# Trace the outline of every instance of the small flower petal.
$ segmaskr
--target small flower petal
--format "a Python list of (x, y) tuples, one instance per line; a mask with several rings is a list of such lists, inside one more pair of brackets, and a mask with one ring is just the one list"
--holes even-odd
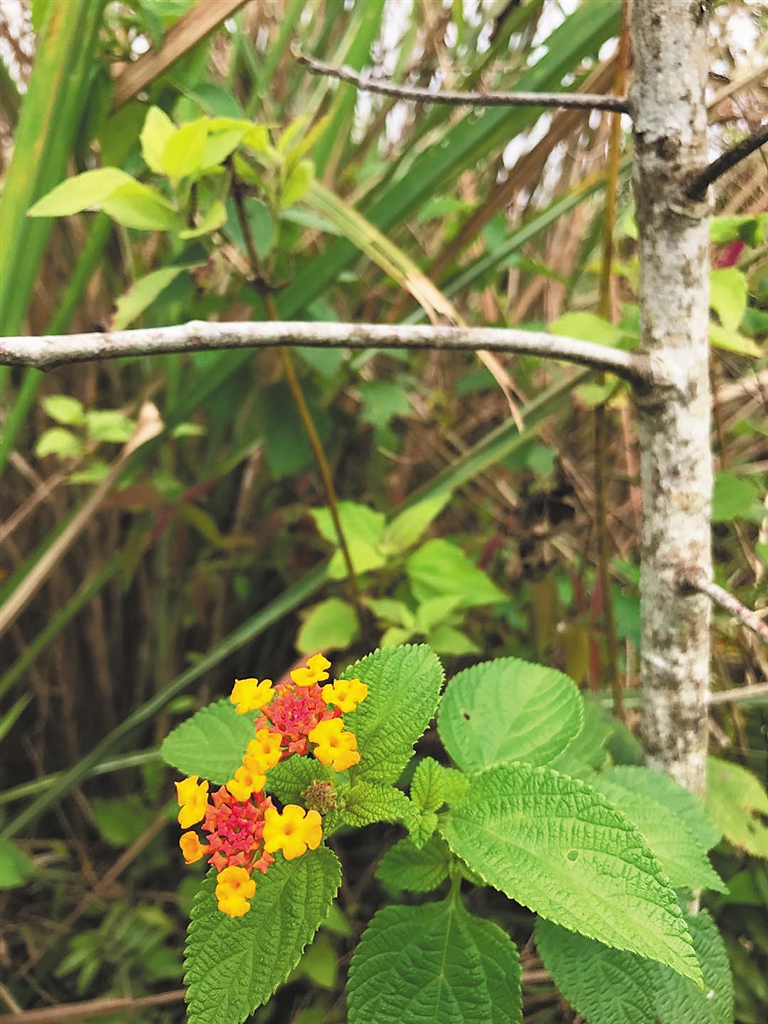
[(271, 680), (267, 679), (260, 681), (254, 677), (245, 679), (236, 680), (229, 699), (231, 703), (237, 705), (236, 710), (238, 714), (245, 714), (263, 707), (271, 701), (275, 691)]
[(179, 840), (179, 844), (186, 864), (191, 864), (203, 858), (209, 847), (201, 843), (196, 833), (191, 831), (183, 833)]
[(327, 704), (336, 705), (344, 714), (355, 710), (357, 704), (365, 700), (368, 694), (368, 686), (356, 678), (351, 680), (336, 680), (333, 685), (322, 686), (322, 695)]
[(282, 734), (266, 729), (257, 729), (254, 741), (250, 741), (247, 748), (247, 754), (262, 766), (261, 770), (266, 771), (275, 766), (280, 760), (282, 756)]
[(260, 766), (246, 754), (242, 766), (236, 770), (235, 777), (226, 783), (226, 787), (230, 794), (238, 801), (244, 803), (252, 794), (261, 792), (266, 784), (266, 775), (260, 772)]
[(303, 855), (308, 848), (316, 850), (322, 839), (322, 819), (316, 810), (306, 811), (298, 805), (287, 804), (281, 814), (274, 808), (267, 809), (265, 813), (264, 836), (264, 848), (269, 854), (281, 849), (286, 860), (291, 860)]
[(178, 815), (178, 821), (182, 828), (186, 829), (202, 821), (206, 813), (209, 784), (207, 781), (198, 784), (199, 776), (195, 775), (175, 784), (177, 792), (177, 798), (181, 809)]
[(331, 765), (335, 771), (342, 771), (360, 762), (360, 756), (357, 750), (357, 740), (354, 734), (348, 731), (344, 731), (343, 721), (339, 718), (333, 718), (319, 723), (309, 734), (310, 741), (317, 744), (313, 752), (318, 760), (327, 765)]
[(316, 654), (308, 659), (307, 666), (294, 670), (290, 674), (291, 679), (297, 686), (304, 687), (308, 687), (328, 679), (329, 675), (327, 671), (331, 664), (322, 654)]
[(239, 917), (246, 913), (250, 908), (248, 900), (254, 896), (256, 891), (256, 884), (245, 868), (237, 866), (231, 866), (226, 868), (218, 874), (215, 892), (219, 910), (231, 917)]

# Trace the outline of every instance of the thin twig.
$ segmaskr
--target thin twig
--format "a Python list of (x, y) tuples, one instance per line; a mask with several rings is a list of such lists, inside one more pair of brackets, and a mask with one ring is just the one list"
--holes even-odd
[(709, 697), (709, 703), (712, 704), (747, 701), (764, 696), (768, 696), (768, 683), (763, 684), (746, 685), (712, 693)]
[(693, 200), (703, 199), (710, 184), (726, 173), (736, 165), (768, 142), (768, 123), (734, 146), (727, 150), (702, 171), (691, 176), (686, 185), (686, 195)]
[(358, 74), (346, 66), (338, 67), (297, 52), (296, 57), (299, 63), (307, 67), (311, 73), (335, 78), (352, 84), (364, 91), (393, 96), (406, 100), (451, 105), (485, 107), (503, 106), (593, 109), (598, 109), (624, 113), (630, 113), (628, 97), (596, 94), (568, 93), (487, 92), (483, 91), (463, 92), (445, 90), (433, 91), (428, 89), (372, 80), (368, 74)]
[(0, 1024), (59, 1024), (64, 1021), (94, 1019), (100, 1017), (112, 1016), (119, 1012), (132, 1012), (139, 1009), (170, 1004), (183, 1001), (187, 990), (183, 988), (140, 998), (129, 998), (111, 997), (24, 1011), (17, 1013), (0, 1015)]
[(611, 373), (635, 383), (671, 384), (676, 374), (674, 366), (665, 367), (660, 361), (653, 365), (643, 355), (564, 336), (507, 328), (407, 325), (358, 324), (327, 322), (273, 322), (269, 321), (230, 323), (191, 321), (183, 325), (98, 333), (0, 338), (0, 365), (34, 366), (45, 371), (63, 364), (99, 359), (218, 349), (272, 347), (283, 345), (324, 348), (343, 347), (355, 349), (378, 348), (454, 350), (509, 352), (555, 358)]
[(763, 642), (768, 643), (768, 627), (757, 614), (745, 606), (726, 590), (707, 578), (702, 569), (695, 568), (681, 570), (678, 574), (678, 581), (683, 592), (698, 591), (708, 596), (712, 601), (754, 632)]

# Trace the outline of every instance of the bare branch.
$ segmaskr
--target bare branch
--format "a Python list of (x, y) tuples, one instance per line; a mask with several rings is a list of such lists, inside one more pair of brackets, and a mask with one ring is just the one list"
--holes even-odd
[(653, 365), (643, 355), (568, 337), (516, 329), (413, 325), (381, 325), (322, 322), (255, 322), (227, 323), (191, 321), (183, 325), (101, 333), (0, 338), (0, 365), (21, 365), (46, 370), (61, 364), (100, 359), (216, 349), (256, 348), (279, 346), (422, 349), (453, 350), (485, 350), (536, 355), (568, 361), (597, 370), (609, 372), (635, 383), (670, 383), (662, 363)]
[(762, 684), (746, 685), (712, 693), (709, 698), (710, 705), (722, 704), (723, 703), (747, 701), (760, 698), (768, 695), (768, 683)]
[(596, 109), (629, 114), (630, 109), (627, 97), (598, 94), (573, 93), (477, 92), (459, 92), (446, 90), (434, 91), (428, 89), (378, 81), (365, 74), (358, 74), (346, 66), (338, 67), (300, 53), (296, 53), (297, 60), (312, 73), (331, 77), (353, 84), (360, 90), (392, 96), (406, 100), (450, 105), (486, 107), (503, 106), (518, 106), (557, 108)]
[(727, 591), (710, 580), (701, 569), (692, 568), (683, 570), (678, 573), (678, 581), (683, 592), (697, 591), (706, 595), (715, 603), (754, 632), (763, 642), (768, 643), (768, 627), (757, 614), (746, 607)]
[(704, 198), (709, 185), (768, 142), (768, 123), (725, 152), (701, 172), (690, 177), (686, 185), (686, 195), (693, 200), (700, 200)]

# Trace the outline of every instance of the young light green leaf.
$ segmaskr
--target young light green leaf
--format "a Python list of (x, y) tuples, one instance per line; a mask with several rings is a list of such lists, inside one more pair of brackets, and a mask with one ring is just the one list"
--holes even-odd
[(480, 648), (462, 631), (445, 623), (439, 623), (426, 633), (426, 639), (428, 643), (439, 655), (461, 656), (480, 653)]
[(222, 785), (232, 778), (240, 764), (248, 743), (254, 737), (254, 718), (252, 714), (240, 715), (227, 698), (206, 706), (178, 726), (165, 739), (161, 747), (161, 755), (166, 762), (177, 769), (185, 776), (198, 775), (216, 785)]
[(460, 596), (455, 595), (444, 595), (426, 600), (417, 607), (415, 615), (415, 626), (418, 631), (425, 634), (438, 625), (444, 624), (451, 614), (458, 606), (460, 602)]
[(636, 765), (621, 764), (608, 769), (602, 773), (604, 778), (629, 790), (649, 796), (666, 807), (693, 832), (705, 850), (709, 850), (720, 841), (722, 834), (715, 826), (706, 811), (704, 802), (701, 798), (672, 779), (667, 773)]
[(309, 609), (296, 639), (296, 647), (300, 654), (311, 654), (321, 649), (325, 652), (348, 648), (359, 633), (359, 624), (354, 610), (348, 603), (337, 597), (330, 597)]
[(82, 425), (85, 419), (83, 405), (78, 399), (64, 395), (48, 395), (41, 398), (41, 404), (48, 416), (58, 423), (66, 426), (77, 425)]
[(729, 331), (736, 331), (741, 323), (747, 304), (748, 287), (745, 275), (735, 267), (711, 270), (710, 276), (709, 305), (717, 314), (723, 327)]
[(376, 871), (376, 878), (391, 891), (396, 892), (403, 890), (417, 892), (427, 892), (436, 889), (448, 876), (452, 855), (446, 842), (439, 836), (434, 834), (420, 850), (411, 837), (403, 838), (384, 854)]
[(177, 231), (178, 237), (185, 240), (200, 237), (217, 230), (225, 224), (228, 216), (225, 204), (220, 200), (214, 200), (194, 227)]
[(342, 813), (345, 823), (358, 827), (381, 821), (403, 823), (407, 826), (417, 818), (417, 811), (405, 793), (390, 784), (373, 781), (359, 780), (352, 784), (345, 797)]
[(731, 844), (755, 856), (768, 858), (768, 829), (762, 820), (768, 815), (768, 796), (759, 779), (751, 772), (740, 765), (710, 756), (708, 760), (707, 791), (705, 805), (708, 813), (715, 825)]
[(194, 263), (190, 264), (163, 267), (138, 279), (116, 300), (116, 311), (113, 317), (111, 326), (113, 330), (125, 329), (139, 317), (149, 306), (180, 274), (202, 264)]
[(413, 775), (410, 790), (411, 799), (418, 808), (427, 811), (437, 811), (445, 804), (444, 786), (447, 769), (431, 757), (427, 757), (419, 762)]
[[(425, 498), (396, 516), (386, 527), (381, 537), (379, 546), (382, 553), (389, 555), (403, 552), (415, 544), (427, 528), (441, 513), (452, 497), (452, 491), (446, 491)], [(398, 388), (398, 394), (402, 393)]]
[(382, 621), (397, 624), (413, 630), (415, 619), (412, 611), (404, 602), (390, 598), (364, 598), (364, 604), (369, 607), (376, 617)]
[(115, 167), (106, 167), (88, 171), (63, 181), (39, 200), (28, 210), (27, 217), (55, 217), (66, 216), (97, 207), (124, 185), (133, 183), (137, 184), (131, 175)]
[(311, 160), (302, 160), (291, 169), (280, 193), (280, 209), (287, 209), (301, 200), (306, 196), (314, 178), (314, 165)]
[(165, 146), (169, 139), (176, 132), (176, 126), (164, 111), (153, 105), (148, 111), (140, 135), (142, 155), (148, 167), (156, 174), (164, 174), (164, 169), (162, 157)]
[(139, 182), (131, 181), (118, 188), (106, 199), (100, 203), (102, 210), (114, 220), (126, 227), (142, 230), (176, 230), (179, 226), (178, 218), (172, 206), (154, 189)]
[(123, 444), (133, 436), (135, 429), (135, 424), (119, 410), (89, 410), (85, 415), (85, 426), (89, 437), (102, 442)]
[[(381, 567), (386, 562), (378, 549), (378, 543), (384, 526), (385, 516), (362, 504), (342, 500), (339, 504), (339, 516), (354, 568), (358, 574)], [(334, 544), (338, 543), (336, 532), (328, 508), (313, 509), (311, 513), (319, 531), (326, 540)], [(329, 565), (329, 574), (331, 579), (341, 579), (346, 577), (347, 571), (341, 550), (335, 552)]]
[(10, 840), (0, 839), (0, 890), (14, 888), (24, 885), (26, 881), (34, 872), (34, 864), (28, 854)]
[(547, 764), (564, 751), (568, 744), (581, 730), (583, 722), (583, 701), (574, 683), (559, 671), (512, 658), (505, 658), (476, 665), (459, 673), (449, 682), (441, 704), (438, 720), (438, 732), (448, 752), (458, 766), (470, 775), (491, 765), (514, 760), (536, 765)]
[(618, 346), (621, 340), (622, 333), (619, 327), (596, 315), (588, 312), (570, 312), (561, 316), (549, 325), (549, 330), (554, 333), (609, 346)]
[(516, 948), (505, 932), (492, 922), (474, 917), (465, 910), (458, 898), (450, 897), (445, 901), (412, 907), (390, 906), (378, 911), (362, 937), (352, 961), (348, 985), (349, 1024), (479, 1024), (516, 1024), (521, 1020), (520, 965)]
[(43, 458), (49, 455), (55, 455), (61, 458), (78, 457), (82, 452), (83, 445), (80, 439), (70, 431), (62, 427), (56, 427), (45, 431), (38, 439), (33, 450), (38, 458)]
[(720, 324), (710, 321), (708, 329), (708, 334), (710, 345), (719, 349), (740, 355), (758, 358), (762, 355), (761, 349), (752, 338), (747, 337), (736, 330), (729, 330)]
[(413, 593), (419, 602), (443, 595), (457, 595), (460, 599), (460, 607), (470, 607), (505, 602), (509, 599), (490, 579), (484, 572), (475, 566), (459, 547), (444, 539), (434, 539), (428, 541), (416, 550), (406, 561), (406, 571), (410, 579)]
[(185, 177), (191, 176), (199, 172), (203, 165), (210, 122), (208, 118), (200, 118), (179, 127), (169, 136), (164, 145), (160, 162), (161, 171), (174, 181), (178, 181)]
[(609, 775), (595, 774), (589, 783), (601, 792), (636, 825), (661, 863), (673, 887), (679, 889), (710, 889), (720, 892), (727, 891), (727, 887), (712, 866), (705, 849), (689, 826), (660, 801), (647, 793), (623, 786)]
[(233, 919), (218, 911), (214, 894), (216, 872), (208, 873), (195, 899), (185, 953), (188, 1012), (188, 1024), (209, 1024), (213, 1021), (240, 1024), (259, 1006), (265, 1003), (298, 962), (305, 947), (327, 916), (340, 884), (340, 865), (334, 853), (324, 845), (292, 861), (278, 857), (263, 876), (257, 873), (257, 889), (249, 911), (242, 917)]
[(613, 949), (540, 918), (536, 922), (536, 943), (545, 966), (563, 995), (589, 1024), (706, 1024), (733, 1024), (733, 987), (726, 951), (716, 926), (709, 914), (704, 910), (699, 915), (686, 917), (702, 970), (704, 991), (666, 966), (625, 951)]
[(525, 764), (501, 764), (472, 777), (466, 799), (452, 807), (442, 831), (453, 851), (487, 882), (548, 919), (614, 947), (629, 950), (672, 967), (677, 972), (701, 985), (701, 973), (676, 897), (660, 865), (637, 828), (599, 793), (582, 783), (544, 767), (535, 768)]
[(443, 680), (443, 669), (433, 651), (427, 645), (379, 649), (349, 667), (343, 675), (349, 679), (357, 677), (369, 686), (369, 696), (358, 705), (355, 711), (345, 716), (345, 724), (357, 736), (361, 762), (352, 769), (353, 777), (395, 782), (413, 753), (413, 745), (426, 729), (436, 709)]

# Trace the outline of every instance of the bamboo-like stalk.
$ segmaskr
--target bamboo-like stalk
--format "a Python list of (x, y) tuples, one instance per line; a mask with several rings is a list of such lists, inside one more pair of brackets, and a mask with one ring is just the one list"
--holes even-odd
[(711, 404), (708, 371), (708, 205), (685, 196), (685, 181), (706, 163), (707, 4), (681, 4), (675, 0), (642, 0), (633, 11), (633, 89), (635, 169), (634, 178), (641, 271), (640, 290), (642, 350), (685, 369), (677, 385), (637, 392), (641, 452), (644, 519), (641, 562), (643, 741), (648, 764), (666, 771), (691, 790), (702, 793), (706, 786), (707, 716), (709, 696), (710, 604), (702, 594), (682, 595), (677, 573), (687, 565), (711, 579), (711, 509), (712, 465), (709, 436)]

